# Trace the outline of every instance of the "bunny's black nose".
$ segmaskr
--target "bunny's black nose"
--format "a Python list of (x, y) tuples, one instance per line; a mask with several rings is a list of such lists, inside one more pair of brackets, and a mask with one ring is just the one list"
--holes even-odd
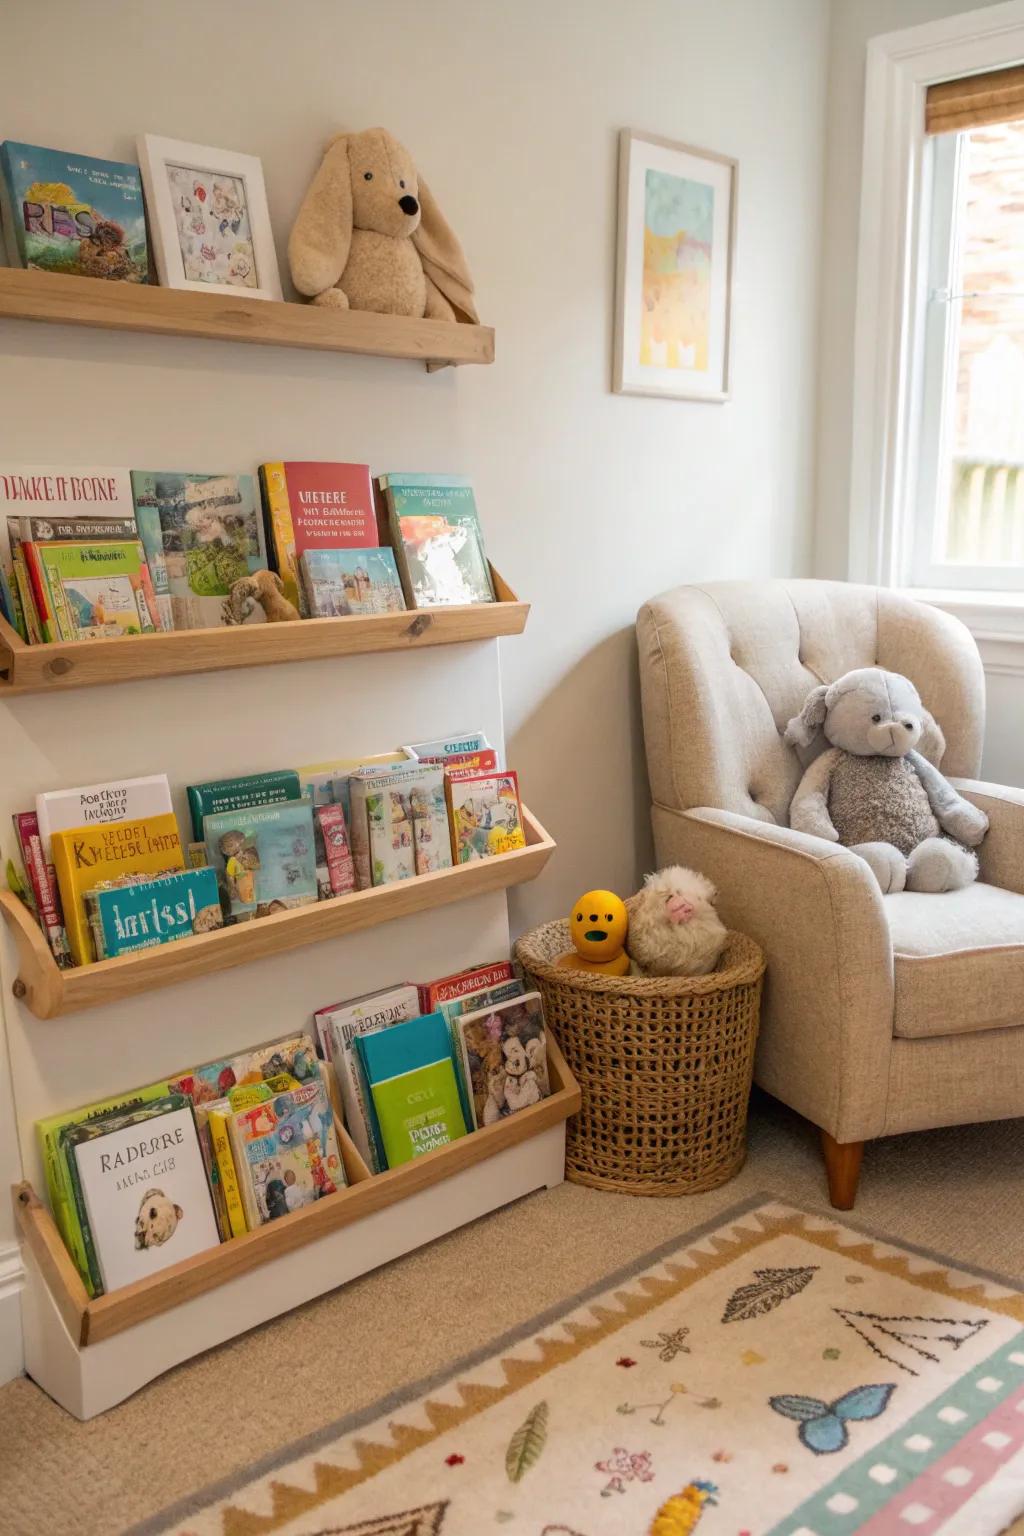
[(410, 216), (416, 214), (419, 210), (419, 205), (416, 198), (407, 194), (399, 199), (399, 205), (403, 212)]

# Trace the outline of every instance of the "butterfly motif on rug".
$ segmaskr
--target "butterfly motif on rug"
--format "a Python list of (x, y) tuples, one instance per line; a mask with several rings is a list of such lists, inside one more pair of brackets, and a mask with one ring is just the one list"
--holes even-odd
[(895, 1389), (895, 1384), (872, 1384), (855, 1388), (830, 1403), (808, 1396), (789, 1394), (772, 1397), (768, 1403), (774, 1411), (799, 1423), (798, 1437), (803, 1445), (817, 1455), (835, 1453), (845, 1448), (849, 1441), (848, 1423), (875, 1419), (884, 1412)]

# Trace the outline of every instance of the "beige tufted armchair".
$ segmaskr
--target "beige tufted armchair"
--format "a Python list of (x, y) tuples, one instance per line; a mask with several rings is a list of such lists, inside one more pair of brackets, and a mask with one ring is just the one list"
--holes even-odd
[[(792, 581), (680, 587), (649, 602), (638, 615), (638, 633), (644, 724), (657, 860), (698, 867), (716, 882), (725, 922), (758, 938), (768, 954), (768, 969), (756, 1074), (759, 1084), (820, 1127), (832, 1205), (845, 1210), (853, 1206), (865, 1140), (883, 1135), (1024, 1114), (1024, 791), (979, 783), (986, 686), (975, 642), (959, 620), (889, 591), (840, 583)], [(866, 863), (842, 846), (788, 829), (788, 809), (803, 767), (780, 733), (813, 686), (870, 664), (909, 675), (946, 736), (942, 771), (990, 817), (990, 829), (980, 849), (981, 879), (965, 890), (939, 895), (906, 892), (883, 897)]]

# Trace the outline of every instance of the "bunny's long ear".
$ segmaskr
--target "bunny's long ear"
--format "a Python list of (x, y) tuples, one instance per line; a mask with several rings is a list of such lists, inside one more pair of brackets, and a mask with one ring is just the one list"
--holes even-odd
[(304, 198), (289, 238), (288, 249), (289, 265), (295, 286), (303, 295), (316, 296), (331, 288), (338, 282), (347, 263), (352, 238), (353, 210), (347, 135), (339, 135), (329, 142), (320, 166)]
[(479, 319), (475, 305), (473, 282), (464, 253), (458, 239), (442, 213), (438, 204), (422, 177), (418, 175), (418, 189), (422, 220), (411, 238), (419, 254), (425, 272), (457, 312), (475, 325)]
[(826, 714), (826, 698), (828, 691), (827, 685), (818, 685), (809, 693), (799, 714), (790, 719), (784, 733), (784, 740), (792, 746), (803, 747), (810, 745), (817, 731), (824, 722)]
[(940, 727), (928, 710), (921, 707), (922, 733), (916, 749), (935, 767), (939, 767), (946, 748), (945, 737)]

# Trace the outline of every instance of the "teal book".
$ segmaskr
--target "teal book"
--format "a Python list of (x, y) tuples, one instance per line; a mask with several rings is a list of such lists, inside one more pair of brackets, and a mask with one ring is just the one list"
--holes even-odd
[(204, 818), (205, 839), (210, 866), (216, 871), (223, 909), (229, 922), (260, 918), (318, 901), (318, 893), (312, 804), (305, 799), (215, 813)]
[(298, 558), (303, 586), (311, 616), (320, 618), (405, 611), (406, 606), (393, 551), (384, 547), (363, 549), (305, 549)]
[(409, 608), (494, 602), (495, 595), (471, 482), (465, 476), (391, 473), (379, 477), (379, 485), (387, 507), (390, 536)]
[(148, 282), (149, 263), (142, 184), (138, 166), (7, 140), (0, 148), (0, 198), (8, 258), (11, 265), (109, 280), (143, 283)]
[(212, 868), (187, 869), (155, 878), (118, 886), (98, 887), (86, 894), (86, 909), (98, 959), (110, 958), (130, 951), (158, 946), (195, 933), (206, 932), (223, 925), (216, 874)]
[(204, 841), (204, 819), (207, 815), (284, 801), (298, 801), (303, 794), (298, 772), (290, 768), (229, 779), (210, 781), (188, 787), (187, 792), (194, 838), (196, 842)]
[(369, 1091), (388, 1167), (395, 1167), (466, 1135), (466, 1123), (461, 1107), (448, 1030), (442, 1014), (434, 1013), (369, 1034), (356, 1036), (354, 1043)]

